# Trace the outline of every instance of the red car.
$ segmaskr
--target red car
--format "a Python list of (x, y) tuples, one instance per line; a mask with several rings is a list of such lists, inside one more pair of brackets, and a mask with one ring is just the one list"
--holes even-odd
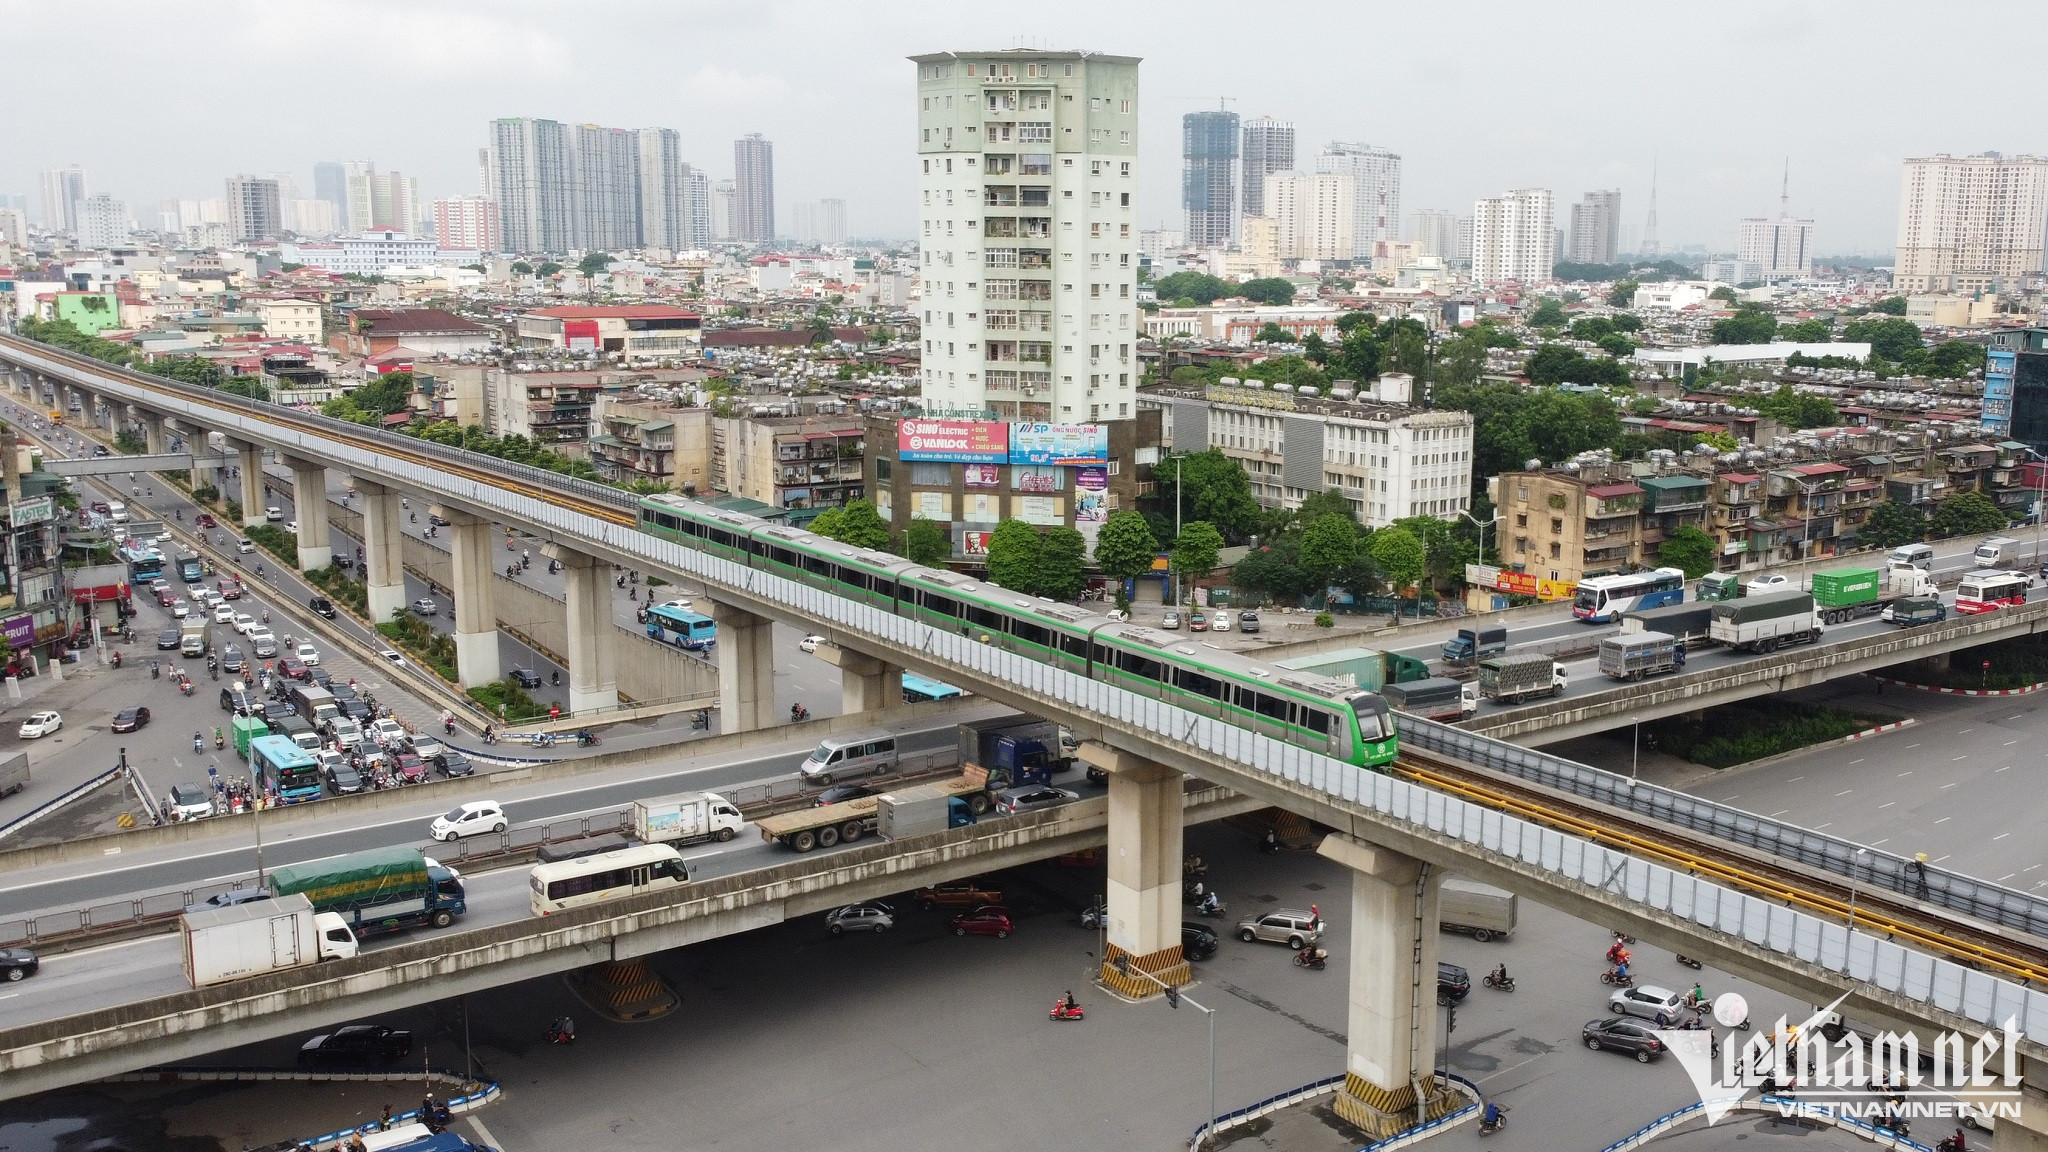
[(167, 588), (156, 593), (156, 599), (160, 606), (168, 608), (177, 598), (174, 592)]
[(309, 669), (304, 663), (295, 657), (285, 657), (277, 661), (276, 667), (277, 671), (281, 676), (296, 680), (306, 680), (309, 675)]
[(194, 521), (195, 525), (201, 528), (212, 528), (217, 526), (217, 520), (208, 513), (201, 512), (196, 516)]
[(418, 783), (426, 778), (427, 768), (421, 757), (411, 750), (403, 750), (395, 754), (396, 771), (406, 783)]
[(995, 906), (986, 906), (957, 916), (951, 922), (956, 935), (992, 935), (998, 938), (1006, 938), (1013, 929), (1013, 923), (1007, 909)]
[(240, 598), (243, 594), (243, 586), (238, 578), (224, 576), (218, 582), (217, 588), (224, 600), (235, 600)]

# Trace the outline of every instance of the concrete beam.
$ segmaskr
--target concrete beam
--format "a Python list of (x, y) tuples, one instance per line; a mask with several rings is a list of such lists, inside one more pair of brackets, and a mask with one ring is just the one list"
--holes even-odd
[(553, 542), (543, 544), (543, 553), (563, 566), (568, 647), (567, 660), (570, 679), (569, 707), (572, 714), (617, 708), (617, 631), (611, 613), (612, 586), (609, 565), (587, 554)]
[(449, 522), (449, 547), (451, 558), (458, 680), (467, 689), (498, 680), (502, 675), (496, 616), (492, 600), (493, 576), (492, 523), (458, 509), (435, 505), (429, 513)]
[(141, 425), (148, 455), (165, 454), (168, 450), (164, 416), (157, 413), (131, 404), (126, 406), (126, 411), (130, 420)]
[(117, 475), (133, 471), (161, 472), (188, 469), (196, 470), (222, 467), (235, 462), (232, 456), (197, 456), (181, 453), (167, 453), (159, 455), (84, 457), (45, 460), (42, 469), (58, 475), (78, 477)]
[(387, 621), (406, 608), (402, 544), (400, 492), (357, 475), (353, 479), (363, 506), (364, 564), (368, 613), (373, 622)]
[(774, 692), (773, 621), (728, 601), (713, 599), (711, 613), (717, 625), (721, 732), (742, 732), (771, 727), (777, 723)]
[(841, 671), (841, 715), (851, 715), (881, 711), (903, 705), (902, 669), (886, 662), (842, 647), (835, 643), (820, 647), (816, 655), (826, 663), (836, 665)]
[(286, 462), (293, 474), (294, 504), (298, 524), (297, 550), (300, 571), (312, 571), (329, 567), (332, 561), (329, 526), (326, 468), (315, 462), (288, 457)]

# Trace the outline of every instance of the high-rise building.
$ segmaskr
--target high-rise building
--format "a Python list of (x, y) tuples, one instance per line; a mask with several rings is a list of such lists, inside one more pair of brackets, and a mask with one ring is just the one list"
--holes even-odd
[(1263, 217), (1274, 222), (1274, 257), (1284, 260), (1350, 260), (1354, 254), (1355, 200), (1356, 182), (1347, 174), (1285, 171), (1265, 176), (1262, 200), (1268, 210)]
[(683, 180), (683, 238), (687, 249), (703, 249), (712, 241), (712, 197), (708, 178), (702, 169), (687, 165)]
[(355, 233), (366, 233), (373, 230), (393, 230), (411, 233), (417, 229), (424, 215), (417, 188), (417, 178), (405, 176), (399, 171), (379, 172), (372, 161), (351, 161), (343, 165), (346, 209), (345, 229)]
[(74, 235), (77, 228), (77, 204), (88, 195), (85, 169), (73, 165), (65, 168), (45, 170), (41, 174), (41, 223), (44, 230)]
[(498, 179), (497, 191), (505, 249), (520, 253), (563, 253), (573, 246), (571, 234), (569, 147), (565, 126), (549, 119), (501, 118), (491, 123), (492, 152)]
[(793, 219), (791, 231), (794, 239), (810, 244), (835, 245), (844, 243), (846, 237), (845, 204), (844, 199), (826, 199), (815, 202), (801, 202), (792, 206)]
[(333, 204), (337, 230), (346, 228), (349, 199), (347, 169), (341, 162), (318, 162), (313, 167), (314, 198)]
[(27, 246), (27, 220), (25, 212), (12, 206), (0, 206), (0, 242), (17, 248)]
[(1399, 239), (1401, 176), (1401, 157), (1388, 150), (1361, 143), (1332, 142), (1317, 159), (1316, 172), (1347, 174), (1354, 182), (1353, 257), (1369, 258), (1379, 254), (1380, 245)]
[(692, 169), (681, 159), (679, 135), (674, 129), (646, 128), (638, 131), (638, 150), (640, 206), (640, 237), (645, 246), (677, 251), (693, 247), (689, 237), (688, 215), (690, 211), (688, 185)]
[(564, 253), (571, 250), (614, 251), (650, 247), (680, 250), (702, 245), (709, 227), (703, 177), (681, 159), (678, 134), (672, 129), (615, 129), (592, 124), (569, 126), (546, 119), (504, 118), (491, 122), (491, 146), (479, 155), (480, 177), (489, 182), (499, 206), (504, 250), (527, 253)]
[(1761, 279), (1768, 281), (1805, 277), (1811, 274), (1813, 220), (1792, 217), (1785, 211), (1776, 218), (1746, 218), (1739, 222), (1738, 261), (1746, 266), (1754, 265)]
[(1242, 214), (1246, 216), (1268, 216), (1264, 200), (1265, 179), (1270, 173), (1294, 170), (1297, 132), (1293, 124), (1267, 117), (1244, 121), (1242, 129)]
[(713, 240), (730, 241), (735, 239), (734, 223), (736, 191), (734, 181), (730, 179), (718, 180), (711, 188), (709, 205), (710, 235)]
[(1484, 284), (1511, 282), (1534, 284), (1552, 279), (1554, 243), (1553, 196), (1548, 189), (1525, 188), (1513, 190), (1502, 196), (1476, 201), (1471, 232), (1472, 278)]
[(734, 141), (735, 168), (733, 214), (733, 237), (741, 241), (766, 242), (776, 239), (774, 195), (773, 144), (757, 132)]
[(569, 127), (571, 239), (574, 246), (588, 250), (609, 252), (639, 247), (641, 234), (641, 168), (637, 154), (639, 138), (633, 131), (586, 124)]
[(1419, 245), (1422, 255), (1439, 257), (1449, 261), (1456, 258), (1458, 248), (1457, 217), (1447, 210), (1422, 210), (1408, 215), (1404, 238)]
[(281, 206), (286, 229), (301, 236), (331, 236), (341, 232), (340, 217), (335, 204), (324, 198), (284, 200)]
[(2044, 219), (2048, 219), (2048, 157), (1988, 153), (1957, 158), (1946, 154), (1906, 159), (1902, 176), (1893, 287), (1900, 292), (1958, 291), (1967, 293), (2006, 287), (2044, 269)]
[(1234, 113), (1220, 110), (1187, 113), (1183, 117), (1183, 200), (1186, 241), (1193, 247), (1208, 248), (1225, 246), (1232, 238), (1236, 222), (1235, 187), (1240, 140), (1239, 117)]
[(107, 249), (126, 243), (130, 234), (127, 205), (108, 194), (101, 193), (88, 196), (77, 202), (76, 209), (77, 224), (76, 236), (79, 247), (91, 249)]
[(496, 202), (481, 196), (442, 197), (432, 203), (436, 243), (440, 249), (484, 252), (490, 253), (504, 250), (500, 212)]
[(992, 411), (1006, 419), (1071, 423), (1126, 420), (1135, 417), (1137, 244), (1134, 203), (1139, 188), (1138, 58), (1083, 52), (1018, 50), (918, 55), (918, 140), (923, 402), (931, 413)]
[(237, 175), (226, 180), (226, 206), (230, 235), (238, 242), (260, 244), (274, 242), (282, 231), (282, 219), (278, 185), (275, 179), (248, 175)]
[(1569, 260), (1576, 263), (1609, 264), (1614, 262), (1618, 250), (1620, 219), (1620, 191), (1587, 191), (1580, 202), (1573, 203), (1567, 252)]

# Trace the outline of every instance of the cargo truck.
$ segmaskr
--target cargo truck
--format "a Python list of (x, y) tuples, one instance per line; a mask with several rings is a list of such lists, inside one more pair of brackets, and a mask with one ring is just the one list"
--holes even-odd
[(877, 832), (883, 838), (897, 840), (972, 824), (977, 819), (968, 801), (942, 787), (923, 785), (877, 796)]
[[(856, 840), (876, 831), (880, 796), (868, 796), (761, 818), (756, 823), (764, 840), (781, 843), (800, 853)], [(984, 783), (967, 772), (948, 780), (920, 786), (935, 791), (919, 795), (941, 795), (961, 798), (975, 816), (989, 812), (992, 802)]]
[(1377, 692), (1384, 684), (1404, 682), (1428, 678), (1431, 673), (1425, 660), (1395, 652), (1360, 648), (1344, 648), (1312, 655), (1274, 661), (1280, 668), (1343, 680), (1365, 690)]
[(1482, 661), (1479, 666), (1478, 690), (1485, 698), (1506, 703), (1518, 703), (1533, 697), (1550, 697), (1562, 693), (1568, 685), (1565, 667), (1547, 655), (1530, 653), (1518, 655), (1503, 655)]
[(1477, 628), (1461, 628), (1455, 637), (1442, 643), (1439, 649), (1445, 661), (1455, 666), (1469, 665), (1492, 656), (1504, 654), (1508, 648), (1507, 629), (1503, 626), (1482, 626)]
[(339, 706), (331, 691), (316, 684), (307, 683), (296, 686), (291, 690), (291, 703), (296, 714), (315, 730), (319, 729), (329, 720), (340, 716)]
[(1478, 701), (1478, 685), (1439, 677), (1383, 686), (1382, 693), (1391, 709), (1434, 720), (1456, 721), (1475, 714)]
[(1931, 596), (1906, 596), (1894, 600), (1883, 609), (1881, 618), (1884, 622), (1907, 627), (1943, 622), (1947, 616), (1947, 607), (1938, 598)]
[(1744, 594), (1742, 577), (1733, 573), (1711, 573), (1704, 576), (1697, 582), (1696, 599), (1709, 603), (1740, 599)]
[(989, 790), (1050, 782), (1052, 776), (1071, 767), (1071, 757), (1063, 756), (1057, 724), (1030, 717), (1014, 717), (962, 723), (956, 727), (957, 763), (969, 773), (982, 772)]
[(1879, 614), (1901, 596), (1935, 596), (1939, 590), (1929, 572), (1910, 566), (1893, 566), (1882, 574), (1875, 568), (1845, 568), (1816, 573), (1812, 578), (1812, 595), (1819, 606), (1824, 623), (1839, 624), (1866, 614)]
[(1599, 651), (1598, 665), (1601, 672), (1614, 679), (1634, 681), (1684, 668), (1686, 651), (1683, 641), (1667, 633), (1645, 631), (1627, 633), (1603, 638)]
[(448, 869), (430, 863), (416, 849), (395, 847), (364, 851), (333, 859), (281, 866), (270, 870), (265, 881), (274, 898), (304, 894), (315, 911), (337, 913), (359, 938), (426, 925), (444, 929), (467, 910), (463, 881)]
[(1819, 641), (1823, 630), (1823, 621), (1811, 595), (1805, 592), (1785, 590), (1715, 604), (1711, 633), (1714, 641), (1737, 649), (1759, 653), (1769, 653), (1784, 645)]
[(1466, 934), (1483, 943), (1496, 938), (1507, 939), (1518, 924), (1518, 898), (1513, 893), (1458, 877), (1446, 877), (1441, 888), (1439, 918), (1441, 930)]
[(296, 895), (186, 912), (181, 923), (185, 974), (193, 989), (356, 955), (360, 945), (343, 917), (333, 912), (316, 912), (305, 894)]
[(1712, 602), (1701, 603), (1683, 603), (1623, 614), (1619, 629), (1620, 634), (1662, 632), (1691, 647), (1711, 643)]
[(181, 624), (180, 633), (180, 655), (187, 657), (199, 657), (205, 655), (210, 647), (208, 623), (203, 619), (188, 616)]
[(737, 808), (720, 795), (703, 792), (688, 792), (634, 802), (634, 834), (641, 843), (687, 844), (713, 840), (726, 843), (736, 836), (744, 821)]
[(249, 757), (250, 741), (271, 734), (269, 726), (262, 717), (238, 714), (233, 717), (230, 726), (236, 751), (239, 757), (246, 761)]
[(26, 753), (17, 753), (0, 762), (0, 798), (24, 789), (30, 781), (29, 761)]

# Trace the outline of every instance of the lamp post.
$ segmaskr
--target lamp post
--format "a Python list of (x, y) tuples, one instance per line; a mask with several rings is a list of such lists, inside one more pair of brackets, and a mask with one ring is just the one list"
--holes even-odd
[(1630, 719), (1632, 727), (1631, 778), (1631, 788), (1635, 787), (1638, 783), (1638, 767), (1640, 740), (1640, 718), (1633, 715)]
[(1213, 1147), (1214, 1125), (1216, 1117), (1215, 1009), (1201, 1005), (1179, 991), (1178, 987), (1165, 982), (1152, 973), (1132, 966), (1128, 954), (1121, 954), (1114, 960), (1119, 973), (1127, 977), (1135, 975), (1151, 981), (1164, 989), (1169, 1006), (1177, 1009), (1183, 1002), (1203, 1012), (1207, 1018), (1208, 1042), (1208, 1118), (1203, 1128), (1203, 1136), (1197, 1147)]
[(1848, 972), (1850, 961), (1850, 950), (1855, 926), (1856, 916), (1857, 884), (1856, 867), (1868, 854), (1868, 847), (1858, 847), (1853, 854), (1849, 876), (1849, 886), (1850, 894), (1847, 925), (1848, 933), (1845, 937), (1844, 952), (1844, 974)]
[(1480, 532), (1479, 564), (1485, 564), (1485, 547), (1486, 529), (1490, 526), (1495, 527), (1496, 535), (1496, 552), (1498, 556), (1497, 526), (1503, 519), (1497, 510), (1490, 520), (1482, 522), (1468, 512), (1460, 509), (1459, 516), (1474, 523)]

